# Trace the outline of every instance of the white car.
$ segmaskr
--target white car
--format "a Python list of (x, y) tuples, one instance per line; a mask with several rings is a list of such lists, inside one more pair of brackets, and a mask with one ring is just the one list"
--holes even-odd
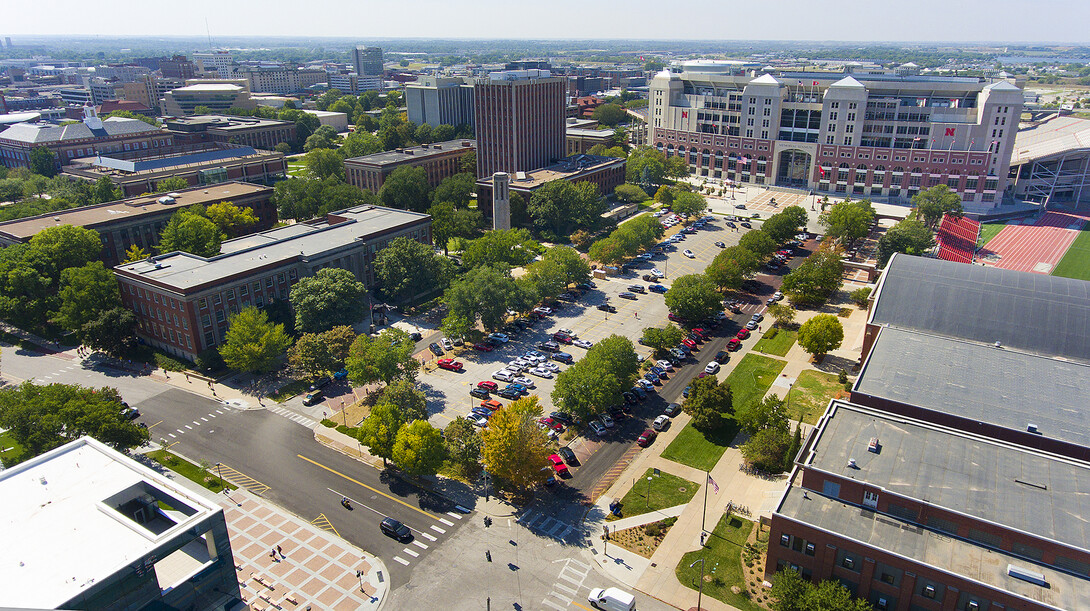
[(720, 366), (718, 362), (712, 361), (705, 368), (705, 373), (709, 374), (709, 375), (718, 373)]
[(527, 353), (521, 358), (531, 363), (538, 364), (545, 362), (547, 359), (544, 355)]
[(662, 271), (657, 268), (653, 268), (651, 271), (651, 274), (658, 278), (663, 278), (666, 276), (665, 275)]
[(504, 344), (508, 342), (510, 338), (505, 334), (503, 333), (493, 333), (488, 336), (489, 338)]
[(557, 373), (560, 371), (560, 367), (554, 362), (546, 361), (542, 363), (537, 367), (544, 369), (553, 373)]
[(643, 261), (647, 261), (651, 260), (652, 256), (650, 253), (642, 253), (635, 258), (638, 260)]
[(577, 337), (577, 336), (571, 329), (567, 328), (561, 328), (556, 330), (556, 333), (561, 333), (567, 335), (573, 339)]
[(664, 215), (665, 214), (664, 212), (660, 210), (661, 211), (655, 211), (652, 216), (655, 218), (658, 218)]
[(532, 379), (528, 377), (524, 376), (518, 376), (513, 379), (513, 382), (516, 383), (521, 384), (527, 388), (532, 389), (536, 388), (536, 385)]
[(552, 315), (554, 311), (550, 308), (545, 306), (541, 306), (534, 308), (534, 312), (545, 315)]
[(529, 370), (530, 374), (543, 378), (553, 378), (553, 373), (540, 366)]
[(470, 421), (475, 425), (483, 428), (487, 426), (488, 422), (487, 418), (478, 414), (474, 413), (465, 414), (465, 418)]
[(593, 346), (593, 343), (587, 340), (581, 339), (573, 339), (573, 345), (581, 348), (588, 349)]
[(439, 341), (444, 350), (449, 351), (453, 350), (453, 344), (449, 338), (444, 337)]
[(600, 414), (599, 418), (604, 426), (607, 428), (612, 428), (615, 426), (615, 422), (609, 414), (602, 413), (604, 414)]
[(670, 417), (664, 414), (660, 415), (653, 421), (652, 428), (657, 431), (661, 431), (668, 426), (670, 421)]
[(667, 371), (673, 371), (673, 364), (669, 361), (664, 359), (657, 361), (657, 365)]
[(514, 376), (509, 370), (504, 369), (494, 372), (491, 377), (496, 380), (500, 381), (511, 382)]
[(520, 357), (513, 360), (508, 363), (509, 366), (514, 365), (523, 368), (528, 368), (532, 366), (532, 363), (528, 360), (524, 358)]
[(695, 254), (690, 250), (687, 249), (683, 251), (683, 255), (691, 259), (695, 258)]
[(602, 425), (602, 424), (595, 420), (593, 420), (588, 423), (588, 426), (595, 435), (600, 437), (606, 435), (607, 431)]

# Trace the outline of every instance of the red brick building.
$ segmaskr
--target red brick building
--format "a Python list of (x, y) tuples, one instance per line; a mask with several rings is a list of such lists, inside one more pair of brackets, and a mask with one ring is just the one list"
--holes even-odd
[(430, 186), (435, 187), (444, 179), (455, 174), (462, 172), (462, 157), (476, 150), (474, 140), (460, 139), (382, 152), (364, 156), (346, 159), (344, 163), (347, 182), (361, 189), (378, 193), (386, 179), (392, 172), (401, 167), (421, 167), (425, 170)]
[(533, 69), (496, 72), (476, 82), (474, 90), (474, 107), (477, 144), (477, 178), (487, 178), (498, 172), (512, 173), (530, 171), (550, 165), (565, 156), (565, 133), (566, 83), (564, 79), (552, 76), (548, 70)]

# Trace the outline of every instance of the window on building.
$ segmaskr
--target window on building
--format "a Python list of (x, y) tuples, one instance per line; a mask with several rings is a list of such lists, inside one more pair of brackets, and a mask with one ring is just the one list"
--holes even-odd
[(221, 323), (225, 321), (225, 314), (223, 310), (216, 310), (216, 320)]
[(234, 289), (229, 289), (226, 294), (226, 299), (229, 300), (234, 300), (235, 298), (235, 293)]
[(200, 298), (198, 302), (199, 306), (199, 308), (203, 310), (207, 308), (207, 299), (205, 298)]
[(219, 294), (217, 294), (213, 296), (213, 301), (214, 305), (220, 305), (221, 303), (221, 299)]
[(240, 296), (244, 297), (248, 295), (249, 294), (249, 290), (248, 285), (242, 284), (239, 289)]
[(784, 547), (789, 547), (791, 542), (791, 537), (787, 534), (782, 534), (780, 538), (780, 545)]

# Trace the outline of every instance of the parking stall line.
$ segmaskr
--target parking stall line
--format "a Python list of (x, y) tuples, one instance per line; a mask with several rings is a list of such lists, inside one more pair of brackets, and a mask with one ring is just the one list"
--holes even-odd
[(431, 525), (430, 528), (440, 533), (441, 534), (445, 534), (446, 532), (445, 530), (434, 525)]
[(406, 566), (410, 565), (409, 561), (407, 561), (397, 556), (396, 555), (393, 559), (398, 562)]

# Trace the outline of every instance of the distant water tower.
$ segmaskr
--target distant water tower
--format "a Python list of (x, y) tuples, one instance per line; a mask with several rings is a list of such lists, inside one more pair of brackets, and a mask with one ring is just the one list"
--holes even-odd
[(510, 214), (509, 174), (502, 172), (498, 172), (493, 175), (493, 226), (494, 230), (507, 230), (511, 229)]

